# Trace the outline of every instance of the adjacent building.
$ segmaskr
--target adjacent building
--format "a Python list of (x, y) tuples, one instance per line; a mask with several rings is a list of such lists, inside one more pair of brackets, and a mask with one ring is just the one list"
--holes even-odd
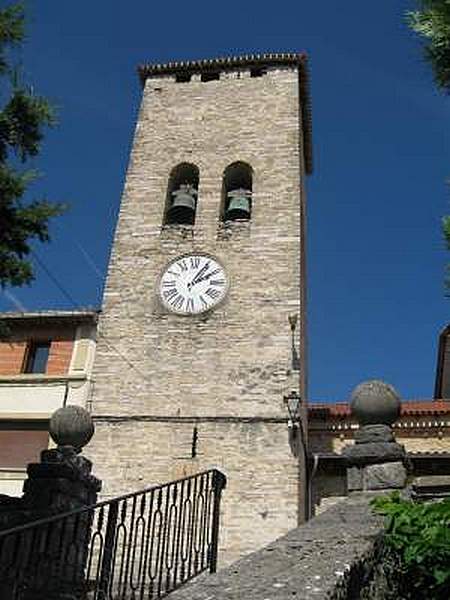
[(91, 374), (95, 351), (96, 337), (97, 311), (79, 310), (75, 311), (51, 311), (20, 313), (4, 313), (0, 315), (2, 334), (0, 341), (0, 493), (20, 494), (27, 464), (38, 459), (41, 450), (47, 448), (49, 443), (48, 422), (50, 415), (57, 409), (67, 404), (88, 406), (92, 383)]

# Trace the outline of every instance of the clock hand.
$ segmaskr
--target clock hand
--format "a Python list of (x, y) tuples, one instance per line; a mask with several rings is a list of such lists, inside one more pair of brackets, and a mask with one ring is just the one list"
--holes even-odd
[(213, 272), (211, 272), (196, 280), (195, 283), (198, 283), (206, 280), (210, 278), (213, 274)]
[(193, 285), (198, 282), (203, 274), (209, 267), (209, 262), (205, 264), (195, 276), (193, 280), (187, 285), (188, 289), (190, 290)]
[(198, 279), (197, 279), (196, 283), (206, 280), (210, 278), (220, 272), (220, 269), (216, 269), (204, 275)]

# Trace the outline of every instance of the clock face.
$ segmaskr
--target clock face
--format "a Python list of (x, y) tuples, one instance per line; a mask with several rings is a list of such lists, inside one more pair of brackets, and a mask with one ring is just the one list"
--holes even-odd
[(170, 262), (161, 276), (159, 284), (159, 292), (162, 302), (166, 308), (172, 312), (186, 315), (202, 313), (212, 308), (222, 301), (226, 294), (228, 287), (228, 280), (224, 269), (218, 261), (210, 256), (202, 254), (188, 254), (180, 257)]

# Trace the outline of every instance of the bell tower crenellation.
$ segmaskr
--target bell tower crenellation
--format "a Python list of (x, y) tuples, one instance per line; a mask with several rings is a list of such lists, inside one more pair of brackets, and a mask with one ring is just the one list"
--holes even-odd
[[(271, 540), (296, 524), (299, 514), (299, 465), (289, 450), (283, 394), (294, 389), (306, 396), (305, 366), (304, 180), (311, 167), (310, 119), (305, 55), (272, 54), (139, 67), (143, 96), (108, 273), (94, 375), (95, 389), (92, 403), (97, 432), (91, 450), (109, 495), (215, 466), (225, 471), (229, 484), (224, 499), (223, 557), (228, 561)], [(294, 342), (300, 361), (300, 372), (292, 368), (290, 316), (296, 314), (298, 321)], [(194, 431), (196, 452), (192, 453)]]

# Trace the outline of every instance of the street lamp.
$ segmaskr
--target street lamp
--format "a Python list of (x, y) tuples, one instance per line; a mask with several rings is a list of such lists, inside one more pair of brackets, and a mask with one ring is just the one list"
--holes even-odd
[(304, 444), (303, 435), (303, 430), (302, 428), (300, 411), (301, 405), (301, 398), (297, 391), (293, 390), (283, 397), (289, 415), (288, 422), (289, 442), (293, 455), (297, 457), (299, 456), (299, 450), (300, 442)]
[(288, 315), (288, 319), (290, 327), (291, 333), (291, 367), (293, 371), (300, 371), (300, 361), (298, 353), (296, 348), (295, 341), (295, 333), (297, 325), (298, 318), (297, 314), (293, 313), (293, 314)]
[(288, 414), (288, 429), (289, 443), (291, 450), (293, 456), (298, 459), (299, 476), (298, 489), (298, 523), (300, 524), (309, 518), (311, 501), (310, 494), (310, 481), (308, 463), (308, 454), (307, 441), (304, 426), (304, 417), (301, 395), (297, 391), (293, 390), (283, 397)]

